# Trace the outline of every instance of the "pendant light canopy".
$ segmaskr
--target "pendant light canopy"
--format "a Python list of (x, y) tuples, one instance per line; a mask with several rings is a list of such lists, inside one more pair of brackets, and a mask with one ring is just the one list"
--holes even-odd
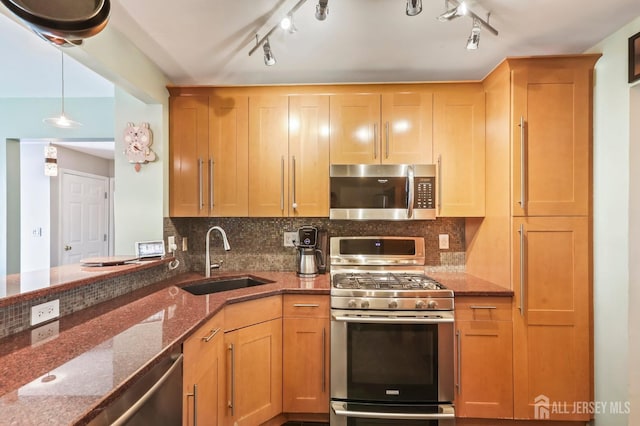
[(81, 123), (73, 120), (65, 114), (64, 103), (65, 105), (64, 84), (64, 54), (61, 50), (61, 114), (54, 117), (50, 117), (43, 119), (43, 122), (55, 127), (60, 128), (77, 128), (83, 125)]

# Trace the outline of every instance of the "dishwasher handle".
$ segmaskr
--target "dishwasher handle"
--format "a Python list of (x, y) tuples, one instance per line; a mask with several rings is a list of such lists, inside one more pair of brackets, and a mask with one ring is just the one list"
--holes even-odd
[(182, 367), (183, 356), (181, 353), (176, 359), (171, 366), (153, 386), (123, 414), (110, 425), (113, 426), (121, 426), (126, 424), (156, 393), (169, 379), (176, 370)]

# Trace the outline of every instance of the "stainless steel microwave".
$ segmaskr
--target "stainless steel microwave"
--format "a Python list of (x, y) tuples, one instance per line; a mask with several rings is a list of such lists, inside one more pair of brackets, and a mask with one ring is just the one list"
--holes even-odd
[(436, 219), (436, 185), (435, 181), (436, 169), (435, 165), (385, 165), (352, 164), (348, 165), (330, 165), (330, 219), (347, 220), (415, 220)]

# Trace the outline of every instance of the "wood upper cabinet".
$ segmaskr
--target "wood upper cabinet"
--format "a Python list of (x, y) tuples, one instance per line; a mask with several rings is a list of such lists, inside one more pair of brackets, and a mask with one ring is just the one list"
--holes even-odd
[(203, 216), (208, 216), (209, 211), (206, 206), (204, 197), (208, 192), (208, 181), (205, 177), (208, 158), (209, 140), (209, 96), (204, 96), (170, 97), (170, 156), (171, 160), (169, 171), (170, 215), (175, 217), (182, 216), (192, 217)]
[[(589, 230), (589, 219), (585, 217), (534, 217), (530, 218), (514, 218), (513, 235), (513, 286), (515, 294), (514, 335), (514, 384), (515, 419), (535, 419), (535, 402), (542, 397), (551, 401), (561, 401), (573, 406), (573, 402), (592, 401), (593, 362), (592, 357), (593, 346), (590, 319), (591, 304)], [(590, 414), (572, 412), (571, 408), (567, 413), (550, 412), (550, 420), (589, 420)]]
[(170, 101), (170, 156), (171, 160), (169, 179), (170, 215), (175, 217), (238, 216), (248, 216), (248, 98), (244, 96), (220, 96), (212, 92), (202, 92), (207, 94), (197, 95), (171, 96)]
[(184, 359), (183, 380), (183, 426), (198, 425), (202, 426), (209, 425), (221, 425), (224, 408), (224, 397), (223, 393), (225, 353), (224, 349), (223, 314), (219, 313), (198, 330), (190, 338), (185, 341), (183, 348)]
[(303, 217), (328, 216), (329, 191), (328, 186), (329, 158), (328, 132), (329, 126), (329, 97), (322, 95), (304, 95), (296, 96), (276, 95), (250, 96), (249, 149), (249, 216), (276, 217), (299, 216)]
[(287, 413), (329, 413), (329, 356), (330, 352), (329, 332), (330, 328), (329, 313), (329, 297), (312, 295), (284, 295), (283, 303), (283, 411)]
[(223, 216), (228, 217), (248, 216), (248, 96), (213, 96), (210, 102), (210, 116), (211, 130), (209, 150), (208, 176), (210, 180), (209, 185), (210, 190), (206, 197), (209, 202), (209, 215), (218, 217)]
[(455, 404), (457, 417), (488, 418), (513, 418), (513, 374), (512, 355), (513, 351), (511, 314), (512, 308), (512, 299), (508, 297), (456, 297), (456, 395)]
[(526, 60), (508, 60), (511, 71), (512, 105), (513, 177), (513, 195), (512, 204), (513, 214), (517, 216), (572, 216), (589, 214), (591, 202), (591, 141), (593, 68), (598, 55), (580, 57), (570, 57), (566, 59)]
[(479, 84), (457, 84), (444, 86), (434, 94), (433, 133), (434, 158), (437, 165), (437, 215), (445, 217), (481, 217), (485, 215), (485, 103), (483, 86)]
[(416, 91), (378, 94), (337, 94), (331, 96), (330, 105), (331, 137), (330, 159), (332, 164), (377, 164), (381, 163), (394, 164), (432, 164), (432, 109), (433, 97), (430, 91)]

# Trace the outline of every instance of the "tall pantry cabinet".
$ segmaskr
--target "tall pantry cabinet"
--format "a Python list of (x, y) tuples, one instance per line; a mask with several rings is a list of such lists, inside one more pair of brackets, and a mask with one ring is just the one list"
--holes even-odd
[[(593, 401), (592, 222), (592, 103), (593, 68), (600, 55), (577, 55), (560, 57), (507, 59), (485, 79), (487, 144), (487, 186), (485, 219), (467, 219), (467, 272), (514, 289), (513, 325), (514, 347), (514, 419), (536, 419), (536, 403), (559, 402), (573, 408), (573, 402)], [(588, 421), (590, 414), (569, 410), (550, 410), (549, 420)]]

